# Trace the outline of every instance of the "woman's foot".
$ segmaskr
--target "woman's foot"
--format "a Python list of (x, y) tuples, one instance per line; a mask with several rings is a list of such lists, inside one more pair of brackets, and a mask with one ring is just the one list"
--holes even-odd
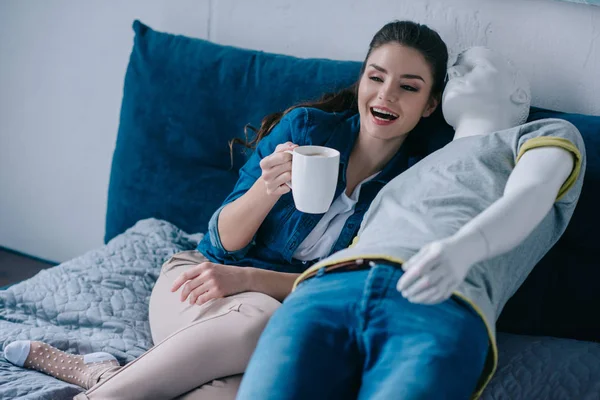
[(4, 350), (4, 355), (6, 359), (15, 365), (36, 370), (45, 373), (63, 381), (70, 383), (75, 384), (87, 389), (95, 385), (99, 377), (109, 369), (120, 366), (115, 357), (106, 352), (100, 352), (83, 355), (71, 355), (55, 348), (45, 343), (36, 341), (15, 341), (6, 346)]

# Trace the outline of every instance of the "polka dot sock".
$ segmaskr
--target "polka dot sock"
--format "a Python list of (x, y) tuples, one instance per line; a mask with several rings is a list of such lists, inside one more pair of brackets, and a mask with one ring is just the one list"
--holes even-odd
[(5, 358), (15, 365), (36, 370), (44, 373), (66, 382), (78, 385), (86, 389), (90, 388), (96, 384), (101, 375), (109, 369), (120, 366), (115, 357), (107, 353), (100, 352), (83, 355), (74, 355), (66, 353), (51, 346), (45, 343), (36, 341), (17, 341), (11, 343), (5, 347), (4, 352)]

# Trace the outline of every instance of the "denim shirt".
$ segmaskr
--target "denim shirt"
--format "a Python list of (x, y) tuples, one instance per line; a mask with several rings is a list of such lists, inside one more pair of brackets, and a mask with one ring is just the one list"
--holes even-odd
[[(350, 155), (359, 132), (360, 122), (359, 115), (351, 112), (339, 113), (329, 113), (313, 108), (296, 108), (284, 116), (268, 135), (260, 141), (256, 149), (239, 173), (240, 177), (232, 192), (211, 218), (207, 233), (196, 248), (211, 261), (216, 263), (260, 268), (284, 272), (301, 273), (319, 259), (311, 262), (297, 260), (292, 257), (295, 251), (320, 220), (323, 214), (307, 214), (299, 211), (295, 208), (291, 192), (282, 196), (271, 210), (249, 244), (244, 248), (234, 251), (225, 250), (220, 240), (217, 221), (223, 207), (237, 199), (247, 192), (261, 175), (260, 160), (273, 153), (277, 145), (290, 141), (298, 145), (317, 145), (330, 147), (340, 151), (340, 171), (337, 184), (335, 199), (346, 189), (346, 171)], [(347, 220), (339, 237), (331, 249), (330, 254), (349, 246), (357, 233), (366, 210), (379, 191), (386, 183), (405, 170), (417, 160), (409, 157), (409, 147), (404, 144), (377, 177), (363, 185), (354, 213)]]

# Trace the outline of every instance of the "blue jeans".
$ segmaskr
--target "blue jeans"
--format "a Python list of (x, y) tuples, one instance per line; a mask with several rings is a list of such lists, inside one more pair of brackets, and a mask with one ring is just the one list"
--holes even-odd
[(488, 337), (484, 322), (469, 308), (453, 298), (435, 306), (411, 304), (395, 289), (402, 272), (401, 268), (379, 264), (369, 270), (323, 273), (302, 283), (274, 314), (262, 335), (244, 376), (237, 400), (328, 399), (358, 399), (362, 400), (391, 399), (468, 399), (475, 389), (486, 359), (488, 348)]

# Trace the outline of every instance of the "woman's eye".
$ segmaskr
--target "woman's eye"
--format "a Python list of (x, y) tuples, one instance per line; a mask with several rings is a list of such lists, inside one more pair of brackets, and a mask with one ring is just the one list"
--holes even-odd
[(401, 88), (408, 91), (414, 92), (418, 92), (418, 89), (414, 87), (406, 85), (402, 85)]
[(376, 76), (373, 76), (369, 78), (371, 80), (377, 82), (382, 82), (384, 81), (380, 78)]

